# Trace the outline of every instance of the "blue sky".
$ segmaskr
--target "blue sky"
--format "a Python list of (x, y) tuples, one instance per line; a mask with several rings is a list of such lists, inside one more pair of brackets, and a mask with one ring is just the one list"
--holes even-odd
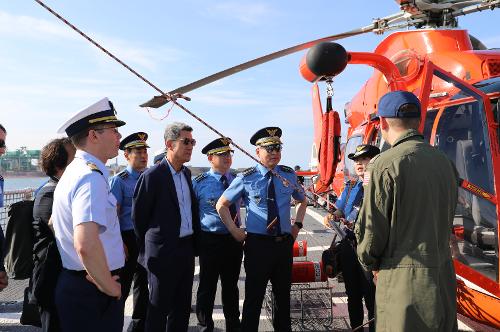
[[(393, 0), (280, 1), (209, 1), (195, 0), (173, 1), (153, 1), (81, 0), (63, 1), (47, 0), (46, 3), (161, 88), (168, 91), (215, 72), (265, 54), (303, 42), (346, 31), (370, 24), (372, 19), (398, 12), (398, 5)], [(57, 137), (56, 130), (73, 113), (106, 96), (112, 100), (120, 117), (128, 124), (120, 130), (123, 136), (139, 130), (149, 132), (151, 153), (163, 146), (163, 130), (168, 122), (182, 121), (194, 126), (194, 137), (199, 141), (190, 164), (200, 166), (207, 164), (206, 157), (200, 153), (202, 147), (217, 136), (178, 108), (174, 108), (168, 117), (162, 121), (156, 120), (138, 106), (157, 93), (31, 0), (1, 1), (0, 8), (0, 121), (8, 130), (7, 144), (10, 149), (26, 146), (32, 149), (39, 149), (52, 138)], [(255, 150), (247, 140), (259, 128), (276, 125), (283, 129), (284, 149), (282, 163), (292, 166), (298, 164), (307, 167), (310, 158), (312, 137), (311, 84), (302, 79), (298, 71), (302, 52), (257, 67), (189, 93), (193, 100), (182, 104), (251, 152)], [(490, 47), (500, 47), (500, 32), (496, 25), (500, 18), (500, 9), (461, 17), (458, 23)], [(335, 81), (334, 107), (340, 111), (373, 71), (369, 67), (349, 66)], [(365, 34), (339, 42), (349, 51), (372, 51), (386, 35)], [(251, 160), (237, 151), (232, 166), (244, 167), (254, 164)], [(165, 114), (165, 108), (153, 113), (157, 118)]]

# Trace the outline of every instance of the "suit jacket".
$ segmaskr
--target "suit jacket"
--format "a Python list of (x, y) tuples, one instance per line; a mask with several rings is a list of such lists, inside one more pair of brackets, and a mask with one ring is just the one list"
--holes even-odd
[[(175, 248), (179, 239), (181, 220), (180, 210), (174, 182), (167, 160), (164, 158), (161, 163), (151, 167), (140, 176), (135, 188), (132, 209), (132, 217), (139, 247), (139, 253), (138, 262), (147, 269), (149, 258), (165, 256)], [(196, 256), (198, 252), (197, 247), (197, 240), (200, 229), (200, 225), (198, 205), (192, 186), (191, 175), (190, 170), (184, 167), (182, 171), (188, 182), (191, 196), (192, 224)]]
[(34, 239), (33, 250), (33, 261), (34, 265), (31, 283), (32, 287), (30, 297), (30, 302), (44, 308), (49, 308), (54, 305), (54, 292), (60, 272), (62, 269), (62, 263), (54, 235), (48, 224), (52, 211), (53, 197), (57, 182), (56, 180), (51, 178), (36, 194), (33, 210), (33, 235)]

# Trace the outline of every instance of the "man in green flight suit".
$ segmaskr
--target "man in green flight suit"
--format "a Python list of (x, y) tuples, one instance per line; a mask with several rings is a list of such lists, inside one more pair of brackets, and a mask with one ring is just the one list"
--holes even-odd
[(359, 214), (355, 231), (358, 243), (357, 254), (362, 265), (373, 272), (376, 283), (376, 331), (456, 331), (456, 281), (449, 243), (455, 208), (457, 203), (458, 175), (454, 166), (444, 154), (424, 141), (422, 136), (417, 130), (420, 123), (420, 102), (414, 94), (404, 91), (394, 91), (386, 94), (379, 100), (378, 111), (382, 136), (392, 147), (371, 160), (364, 176), (364, 200)]

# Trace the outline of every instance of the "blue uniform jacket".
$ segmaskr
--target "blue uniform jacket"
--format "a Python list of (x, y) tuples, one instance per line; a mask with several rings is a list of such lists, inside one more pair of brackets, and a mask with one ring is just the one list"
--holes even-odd
[(344, 189), (341, 194), (340, 198), (337, 200), (335, 204), (338, 209), (343, 212), (345, 218), (349, 221), (355, 221), (356, 216), (351, 216), (351, 214), (357, 214), (357, 211), (353, 211), (355, 207), (360, 207), (363, 197), (363, 190), (362, 181), (347, 181)]
[[(250, 233), (268, 235), (267, 230), (267, 196), (268, 178), (265, 177), (269, 170), (260, 164), (246, 170), (237, 176), (223, 194), (225, 198), (233, 203), (237, 202), (241, 198), (247, 207), (246, 220), (246, 230)], [(294, 170), (286, 166), (278, 165), (273, 169), (287, 181), (283, 181), (274, 175), (273, 180), (276, 200), (279, 212), (280, 224), (282, 233), (291, 233), (291, 223), (290, 219), (291, 201), (291, 197), (297, 200), (304, 200), (304, 193), (300, 189)]]
[[(211, 168), (209, 171), (202, 174), (195, 178), (193, 182), (193, 187), (199, 206), (201, 229), (207, 232), (212, 232), (220, 234), (228, 234), (228, 230), (223, 223), (215, 208), (216, 203), (224, 191), (224, 186), (220, 179), (222, 175), (216, 172)], [(236, 176), (229, 172), (225, 174), (228, 180), (230, 184)], [(236, 205), (239, 219), (239, 206), (240, 201), (236, 201)]]
[(109, 182), (111, 191), (115, 197), (118, 205), (120, 205), (118, 218), (119, 216), (120, 227), (121, 231), (133, 230), (134, 226), (131, 217), (133, 195), (135, 187), (141, 173), (134, 171), (129, 164), (126, 169), (111, 178)]

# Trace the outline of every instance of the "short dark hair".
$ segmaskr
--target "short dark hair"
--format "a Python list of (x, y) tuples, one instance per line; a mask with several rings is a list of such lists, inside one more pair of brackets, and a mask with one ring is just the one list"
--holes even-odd
[(82, 147), (85, 145), (85, 141), (89, 134), (89, 132), (91, 128), (87, 128), (71, 136), (70, 139), (73, 145), (78, 148)]
[[(387, 118), (388, 122), (391, 126), (398, 127), (404, 129), (418, 129), (420, 122), (420, 117), (399, 117), (397, 118)], [(410, 103), (404, 104), (399, 108), (399, 114), (410, 113), (418, 113), (421, 111), (417, 105)]]
[(40, 165), (44, 173), (49, 176), (53, 176), (56, 175), (58, 170), (64, 169), (67, 165), (69, 156), (65, 146), (70, 146), (74, 148), (72, 143), (69, 138), (59, 138), (52, 140), (46, 145), (42, 148), (40, 158)]
[(6, 135), (7, 133), (7, 132), (5, 128), (1, 123), (0, 125), (0, 130), (2, 130)]

